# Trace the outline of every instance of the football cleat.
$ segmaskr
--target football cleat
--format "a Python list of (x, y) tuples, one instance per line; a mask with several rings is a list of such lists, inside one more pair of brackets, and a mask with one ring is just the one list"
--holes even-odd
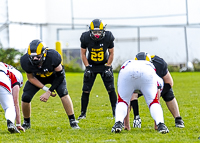
[(133, 127), (136, 128), (141, 128), (141, 120), (139, 115), (135, 116), (135, 117), (133, 121)]
[(162, 133), (163, 134), (170, 132), (169, 131), (165, 124), (163, 123), (159, 123), (158, 126), (158, 132)]
[(31, 126), (31, 124), (25, 121), (24, 122), (22, 125), (22, 127), (26, 130), (30, 128)]
[(78, 125), (79, 122), (75, 120), (70, 120), (70, 126), (74, 129), (80, 129), (80, 127)]
[(120, 121), (119, 121), (115, 123), (111, 130), (111, 132), (120, 133), (122, 131), (123, 123)]
[(83, 119), (87, 118), (86, 117), (86, 113), (81, 113), (81, 114), (78, 118), (78, 120)]
[(20, 133), (20, 132), (13, 123), (9, 120), (7, 120), (7, 124), (8, 130), (10, 133)]
[(175, 126), (180, 128), (184, 128), (184, 126), (185, 128), (184, 123), (181, 117), (176, 117), (175, 120)]

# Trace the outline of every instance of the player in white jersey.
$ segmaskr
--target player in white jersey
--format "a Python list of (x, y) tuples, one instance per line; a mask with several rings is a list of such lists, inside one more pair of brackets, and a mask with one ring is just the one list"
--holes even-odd
[(121, 132), (123, 126), (123, 122), (127, 114), (128, 106), (130, 103), (131, 98), (133, 93), (139, 90), (139, 91), (143, 93), (146, 102), (149, 108), (150, 113), (152, 117), (155, 121), (158, 126), (158, 131), (162, 133), (168, 133), (169, 131), (167, 127), (165, 126), (164, 122), (163, 111), (161, 106), (159, 102), (160, 90), (162, 90), (163, 86), (163, 80), (159, 77), (156, 74), (154, 65), (148, 61), (143, 60), (137, 61), (139, 60), (127, 60), (121, 67), (118, 78), (118, 103), (116, 108), (115, 117), (115, 124), (112, 128), (112, 132), (118, 133)]
[[(21, 73), (13, 67), (7, 64), (0, 62), (0, 101), (1, 105), (5, 112), (5, 117), (7, 121), (7, 123), (8, 131), (12, 133), (20, 133), (19, 130), (25, 131), (23, 127), (21, 125), (20, 113), (19, 100), (19, 91), (23, 84), (23, 78)], [(16, 118), (16, 123), (17, 129), (14, 124), (14, 123)]]

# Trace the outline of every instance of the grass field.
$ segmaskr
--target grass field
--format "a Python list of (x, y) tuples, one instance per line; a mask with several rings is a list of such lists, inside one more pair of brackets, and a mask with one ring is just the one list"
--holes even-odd
[[(171, 73), (174, 80), (174, 85), (173, 89), (178, 102), (181, 115), (185, 123), (185, 128), (175, 128), (174, 119), (161, 98), (161, 103), (163, 108), (165, 123), (169, 129), (169, 134), (161, 134), (154, 130), (154, 123), (151, 117), (147, 106), (144, 100), (144, 96), (139, 98), (140, 110), (140, 114), (142, 121), (142, 129), (132, 128), (131, 131), (123, 131), (119, 134), (111, 133), (111, 129), (115, 122), (113, 118), (108, 95), (105, 89), (102, 81), (99, 75), (97, 78), (90, 95), (90, 100), (86, 119), (81, 120), (79, 124), (81, 128), (80, 130), (75, 130), (70, 127), (67, 115), (65, 113), (59, 97), (50, 97), (47, 103), (40, 102), (39, 98), (44, 92), (42, 90), (36, 94), (32, 101), (32, 105), (31, 128), (24, 133), (18, 134), (10, 134), (7, 130), (6, 122), (3, 109), (0, 106), (0, 142), (5, 143), (13, 142), (14, 143), (48, 143), (52, 142), (59, 143), (86, 142), (93, 143), (115, 142), (118, 143), (122, 142), (147, 143), (155, 143), (159, 142), (162, 143), (166, 142), (177, 143), (188, 143), (195, 142), (200, 143), (199, 137), (200, 135), (200, 103), (199, 99), (200, 95), (200, 73), (194, 72), (190, 72), (186, 73)], [(67, 85), (68, 90), (73, 102), (76, 119), (80, 114), (80, 102), (81, 98), (83, 73), (66, 73)], [(132, 127), (133, 114), (131, 113), (130, 123)], [(115, 74), (115, 86), (117, 86), (117, 74)], [(24, 74), (24, 83), (27, 80)], [(22, 93), (21, 89), (20, 96)]]

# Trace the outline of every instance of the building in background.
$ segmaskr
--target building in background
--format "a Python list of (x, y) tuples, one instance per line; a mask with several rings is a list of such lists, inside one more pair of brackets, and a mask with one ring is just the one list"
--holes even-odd
[(128, 59), (133, 59), (137, 52), (141, 51), (145, 51), (152, 55), (152, 54), (156, 54), (164, 58), (167, 63), (175, 65), (184, 64), (188, 61), (200, 60), (199, 54), (200, 52), (200, 16), (200, 0), (192, 0), (188, 1), (178, 0), (165, 0), (161, 1), (157, 0), (139, 0), (141, 1), (133, 0), (102, 0), (103, 8), (99, 5), (99, 1), (95, 0), (60, 0), (58, 1), (52, 0), (0, 0), (0, 42), (5, 48), (9, 47), (13, 47), (23, 52), (27, 49), (28, 44), (34, 39), (40, 39), (44, 41), (49, 48), (55, 49), (55, 41), (61, 41), (63, 50), (66, 55), (79, 59), (80, 57), (79, 51), (80, 47), (80, 36), (82, 32), (88, 30), (88, 26), (93, 19), (97, 18), (101, 18), (104, 24), (107, 24), (107, 29), (111, 31), (115, 37), (115, 57), (113, 63), (114, 69)]

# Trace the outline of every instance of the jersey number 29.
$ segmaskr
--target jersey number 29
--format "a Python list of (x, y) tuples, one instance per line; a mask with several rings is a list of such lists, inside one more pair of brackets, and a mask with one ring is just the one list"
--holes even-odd
[(104, 52), (102, 51), (100, 52), (96, 53), (98, 52), (91, 52), (91, 60), (94, 61), (103, 61), (104, 59)]

